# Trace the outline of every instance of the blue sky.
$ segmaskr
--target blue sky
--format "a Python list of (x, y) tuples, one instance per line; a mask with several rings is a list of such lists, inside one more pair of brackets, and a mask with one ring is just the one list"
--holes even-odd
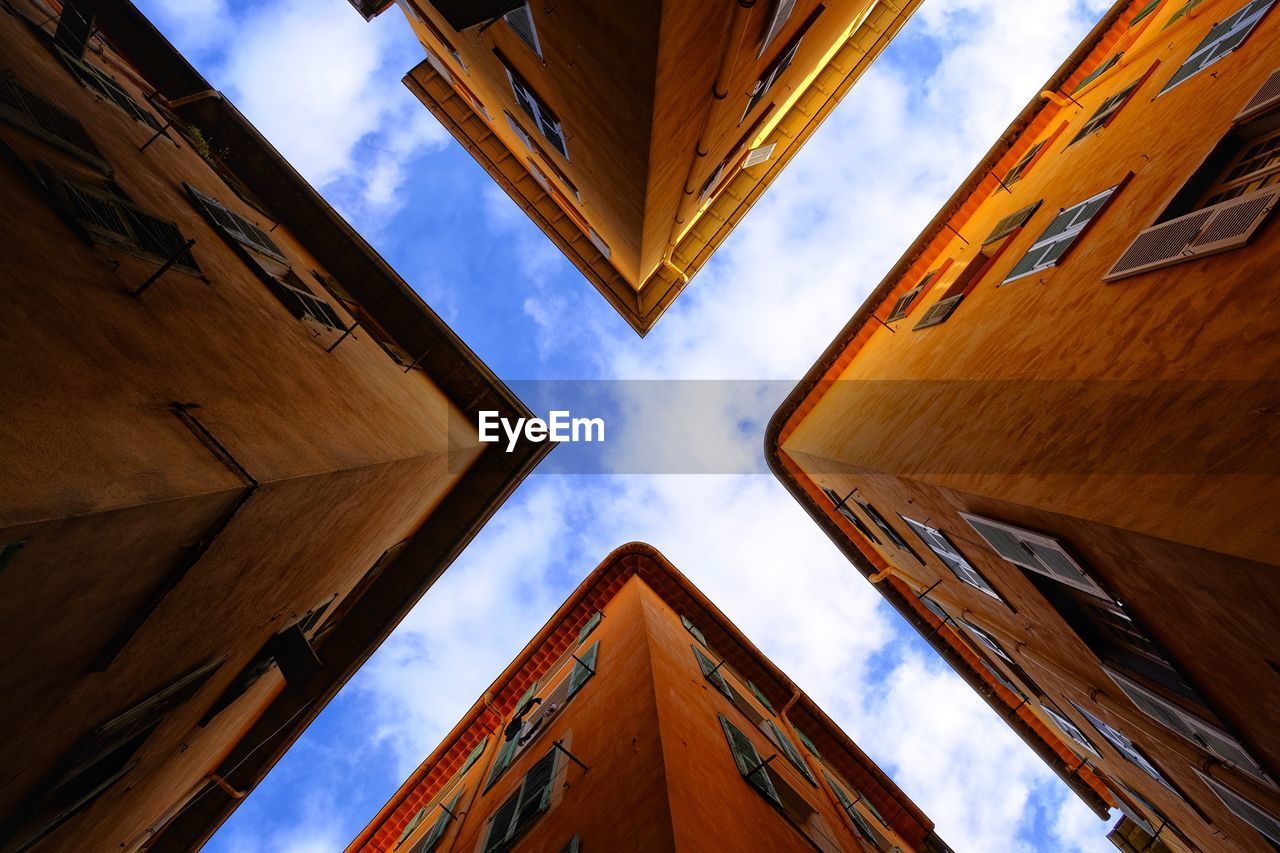
[[(1003, 128), (1109, 5), (1103, 0), (930, 0), (648, 337), (642, 342), (401, 85), (400, 79), (423, 55), (396, 9), (366, 25), (344, 0), (136, 0), (170, 38), (362, 232), (501, 377), (507, 380), (655, 378), (797, 380)], [(940, 835), (959, 851), (1105, 851), (1105, 828), (862, 580), (770, 475), (575, 476), (544, 474), (530, 478), (221, 831), (208, 848), (221, 853), (331, 851), (343, 848), (590, 569), (614, 546), (638, 538), (658, 546), (839, 722), (937, 822)], [(740, 430), (726, 410), (726, 442), (756, 463), (762, 453), (758, 425)]]

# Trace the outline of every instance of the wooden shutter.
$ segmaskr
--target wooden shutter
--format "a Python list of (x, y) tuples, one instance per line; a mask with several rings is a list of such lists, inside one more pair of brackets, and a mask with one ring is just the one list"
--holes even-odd
[(454, 794), (448, 805), (439, 807), (440, 813), (428, 832), (420, 842), (410, 849), (410, 853), (430, 853), (436, 848), (443, 837), (462, 794), (462, 790), (458, 789)]
[(813, 741), (801, 730), (793, 725), (794, 731), (801, 742), (810, 752), (815, 757), (821, 759), (821, 755)]
[(587, 235), (590, 241), (607, 261), (611, 256), (611, 250), (609, 246), (595, 230), (596, 229), (588, 227), (587, 231)]
[(1202, 780), (1228, 808), (1235, 815), (1273, 842), (1280, 844), (1280, 819), (1264, 810), (1246, 798), (1217, 780), (1207, 775), (1198, 768), (1195, 770)]
[(734, 700), (733, 692), (728, 683), (715, 664), (695, 646), (690, 646), (693, 650), (704, 677), (714, 685), (723, 694), (732, 701)]
[(523, 832), (543, 813), (549, 809), (557, 752), (553, 749), (537, 762), (526, 775), (521, 788), (519, 806), (513, 823), (512, 832), (513, 837)]
[(29, 90), (4, 75), (0, 75), (0, 116), (38, 135), (70, 147), (73, 151), (91, 159), (106, 171), (110, 171), (98, 149), (80, 121), (51, 102)]
[(774, 742), (778, 745), (791, 763), (810, 781), (814, 781), (812, 775), (799, 750), (781, 728), (772, 721), (766, 721), (772, 734)]
[(1005, 284), (1057, 265), (1088, 226), (1105, 208), (1121, 185), (1116, 185), (1065, 209), (1059, 213), (1002, 281)]
[(93, 32), (95, 16), (81, 0), (64, 0), (53, 40), (57, 46), (79, 60), (84, 55), (88, 40)]
[(966, 294), (957, 294), (957, 295), (941, 299), (929, 308), (913, 328), (913, 331), (938, 325), (946, 321), (954, 312)]
[(961, 623), (974, 638), (998, 657), (1011, 665), (1016, 663), (992, 635), (962, 617)]
[(1039, 152), (1044, 147), (1048, 140), (1041, 140), (1033, 145), (1024, 155), (1009, 171), (1004, 177), (1003, 182), (1006, 186), (1010, 185), (1021, 179)]
[(1044, 200), (1039, 200), (1034, 203), (1023, 208), (1001, 219), (983, 241), (984, 246), (1002, 238), (1012, 233), (1025, 225), (1038, 209)]
[(413, 831), (420, 825), (427, 815), (428, 809), (423, 806), (410, 820), (404, 828), (398, 839), (397, 844), (401, 843), (412, 834)]
[(463, 774), (473, 766), (483, 754), (487, 745), (488, 737), (486, 736), (472, 749), (459, 772)]
[(189, 194), (195, 201), (198, 207), (212, 223), (229, 236), (242, 243), (287, 265), (288, 261), (267, 233), (240, 215), (228, 209), (217, 200), (202, 193), (189, 184), (184, 184)]
[(771, 713), (777, 713), (769, 700), (752, 681), (748, 679), (747, 684), (749, 689), (759, 702)]
[(1040, 707), (1045, 714), (1050, 717), (1061, 731), (1074, 742), (1091, 753), (1100, 757), (1095, 747), (1074, 723), (1055, 709), (1042, 703)]
[(996, 592), (949, 540), (944, 532), (902, 516), (904, 520), (943, 564), (948, 567), (957, 578), (993, 597), (1001, 599)]
[(1139, 234), (1102, 279), (1109, 282), (1247, 245), (1274, 209), (1280, 194), (1280, 187), (1268, 187), (1253, 193), (1223, 202), (1150, 227)]
[(839, 514), (851, 523), (861, 534), (871, 542), (878, 545), (880, 541), (872, 532), (868, 526), (861, 520), (833, 490), (824, 487), (823, 490)]
[(1113, 67), (1117, 64), (1123, 55), (1123, 52), (1116, 52), (1101, 63), (1073, 89), (1072, 94), (1077, 93)]
[(518, 738), (513, 738), (503, 743), (495, 759), (486, 783), (486, 790), (494, 784), (502, 775), (509, 765), (518, 747)]
[(603, 617), (603, 613), (597, 609), (584, 625), (578, 634), (577, 643), (581, 644), (594, 631), (601, 621)]
[(796, 0), (774, 0), (772, 13), (756, 58), (760, 59), (771, 43), (779, 34), (794, 10)]
[(1260, 766), (1237, 740), (1217, 727), (1184, 710), (1158, 694), (1105, 664), (1104, 669), (1108, 675), (1140, 710), (1166, 727), (1221, 759), (1231, 762), (1244, 771), (1263, 779), (1268, 778)]
[(1095, 132), (1107, 126), (1136, 89), (1141, 81), (1137, 81), (1126, 88), (1110, 96), (1104, 101), (1071, 141), (1069, 144), (1074, 144)]
[(123, 210), (132, 228), (138, 248), (143, 252), (157, 259), (164, 260), (174, 259), (174, 265), (194, 273), (199, 273), (199, 268), (190, 250), (186, 248), (187, 240), (174, 223), (153, 216), (130, 206), (124, 206)]
[(1211, 65), (1237, 48), (1245, 41), (1273, 4), (1275, 0), (1253, 0), (1212, 28), (1202, 41), (1160, 91), (1160, 95), (1168, 91)]
[(1056, 538), (979, 516), (961, 512), (961, 517), (1005, 560), (1106, 600), (1112, 600)]
[(568, 698), (572, 698), (585, 683), (593, 676), (598, 655), (599, 644), (597, 640), (585, 653), (578, 654), (580, 661), (576, 661), (569, 680)]
[(719, 718), (736, 764), (741, 775), (762, 794), (776, 805), (781, 806), (781, 801), (764, 765), (752, 741), (732, 724), (722, 713)]
[(526, 2), (520, 7), (505, 14), (504, 19), (511, 28), (531, 50), (541, 58), (542, 54), (535, 24), (529, 4)]
[(681, 615), (680, 619), (683, 627), (701, 643), (705, 647), (709, 647), (705, 637), (701, 631), (686, 617)]
[(1246, 122), (1258, 117), (1280, 105), (1280, 69), (1274, 70), (1260, 88), (1245, 105), (1232, 121), (1237, 124)]
[(512, 835), (512, 831), (520, 804), (520, 792), (516, 791), (498, 807), (491, 820), (484, 848), (484, 853), (499, 853), (504, 847), (508, 838)]

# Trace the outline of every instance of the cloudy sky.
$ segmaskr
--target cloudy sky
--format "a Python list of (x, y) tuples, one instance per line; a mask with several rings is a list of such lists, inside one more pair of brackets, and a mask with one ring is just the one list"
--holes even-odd
[[(926, 0), (922, 9), (652, 332), (642, 342), (401, 85), (400, 77), (423, 57), (399, 11), (366, 25), (344, 0), (136, 0), (177, 45), (371, 241), (501, 377), (513, 380), (648, 378), (797, 380), (999, 133), (1108, 6), (1108, 0)], [(939, 834), (959, 851), (1106, 851), (1105, 824), (1096, 819), (855, 572), (769, 475), (576, 476), (547, 474), (531, 477), (215, 838), (210, 848), (218, 853), (340, 851), (592, 567), (613, 547), (637, 538), (656, 545), (839, 723), (937, 823)], [(762, 423), (736, 434), (739, 450), (759, 462)]]

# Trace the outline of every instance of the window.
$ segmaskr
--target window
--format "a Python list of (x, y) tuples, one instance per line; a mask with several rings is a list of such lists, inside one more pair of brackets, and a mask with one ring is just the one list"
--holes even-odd
[(754, 84), (749, 94), (747, 103), (743, 113), (739, 120), (739, 124), (746, 120), (756, 107), (767, 95), (793, 62), (805, 32), (801, 32), (788, 44)]
[(1280, 128), (1249, 144), (1241, 151), (1209, 190), (1203, 203), (1204, 207), (1212, 206), (1280, 183)]
[(680, 619), (683, 627), (705, 647), (709, 647), (703, 634), (687, 617), (681, 615)]
[(555, 115), (537, 95), (527, 83), (508, 67), (507, 74), (518, 104), (533, 122), (545, 139), (565, 158), (569, 158), (561, 124)]
[(1187, 711), (1136, 680), (1110, 667), (1103, 665), (1107, 673), (1139, 710), (1177, 734), (1194, 743), (1209, 753), (1234, 764), (1243, 771), (1262, 779), (1268, 778), (1258, 763), (1237, 740), (1216, 726)]
[(1266, 811), (1232, 789), (1204, 773), (1197, 767), (1197, 773), (1203, 781), (1227, 807), (1230, 811), (1272, 842), (1280, 845), (1280, 819)]
[(589, 227), (587, 231), (588, 240), (592, 243), (605, 259), (611, 258), (611, 249), (594, 228)]
[(1014, 233), (1026, 224), (1042, 204), (1042, 200), (1022, 208), (1002, 218), (988, 235), (983, 240), (984, 247)]
[(1111, 746), (1127, 760), (1137, 766), (1154, 779), (1167, 787), (1171, 787), (1169, 783), (1161, 773), (1155, 768), (1126, 736), (1072, 702), (1072, 706), (1106, 739)]
[(811, 783), (815, 781), (799, 750), (785, 733), (772, 721), (766, 721), (767, 731), (774, 743), (778, 746), (791, 764), (805, 776)]
[(503, 17), (505, 21), (510, 27), (532, 51), (542, 58), (542, 53), (530, 4), (526, 2), (518, 8), (506, 13)]
[(557, 751), (553, 748), (530, 769), (515, 792), (501, 804), (491, 819), (484, 846), (484, 853), (495, 853), (506, 850), (509, 844), (521, 835), (544, 813), (549, 809), (554, 780)]
[(479, 759), (483, 754), (487, 746), (488, 740), (487, 735), (476, 745), (468, 755), (459, 773), (464, 775)]
[[(405, 849), (410, 853), (430, 853), (436, 849), (442, 839), (449, 824), (456, 812), (456, 808), (462, 794), (462, 789), (458, 788), (449, 799), (444, 798), (434, 807), (439, 813), (423, 838)], [(416, 814), (403, 831), (397, 844), (398, 846), (408, 839), (432, 812), (432, 808), (424, 807)]]
[(1050, 706), (1042, 703), (1041, 709), (1056, 725), (1066, 736), (1093, 755), (1100, 757), (1096, 747), (1070, 719)]
[[(1274, 0), (1253, 0), (1213, 27), (1161, 90), (1162, 94), (1174, 88), (1238, 48), (1247, 38), (1273, 5)], [(1182, 9), (1174, 19), (1184, 14)]]
[(922, 565), (924, 565), (924, 561), (910, 546), (906, 541), (871, 504), (863, 501), (855, 501), (863, 510), (872, 521), (885, 535), (891, 541), (900, 549), (906, 551)]
[(808, 751), (816, 758), (821, 759), (821, 754), (811, 739), (801, 730), (793, 725), (793, 728), (798, 738)]
[(188, 241), (173, 223), (150, 215), (115, 193), (68, 179), (43, 163), (37, 163), (38, 172), (64, 214), (73, 221), (86, 238), (92, 242), (109, 244), (133, 254), (164, 263), (173, 260), (173, 267), (198, 276), (200, 269), (187, 245)]
[(1008, 238), (996, 243), (988, 243), (971, 258), (962, 264), (958, 273), (938, 300), (926, 311), (915, 325), (913, 331), (924, 329), (943, 323), (952, 315), (966, 296), (975, 288), (1009, 243)]
[(147, 125), (156, 132), (163, 132), (164, 128), (153, 113), (139, 105), (129, 93), (117, 82), (109, 76), (80, 59), (60, 49), (56, 52), (64, 64), (82, 84), (101, 97), (113, 103), (132, 118)]
[(184, 185), (197, 207), (210, 222), (223, 233), (244, 245), (254, 250), (283, 263), (288, 263), (280, 249), (271, 239), (267, 233), (240, 215), (228, 209), (217, 200), (204, 194), (188, 184)]
[(751, 680), (747, 680), (747, 687), (759, 702), (772, 714), (777, 714), (770, 701), (756, 685)]
[(927, 273), (915, 286), (899, 297), (885, 322), (893, 322), (907, 316), (916, 300), (926, 288), (932, 279), (936, 277), (938, 271), (936, 269)]
[(1061, 541), (1056, 538), (990, 519), (961, 512), (961, 516), (997, 554), (1011, 563), (1107, 600), (1111, 599), (1066, 549)]
[(718, 716), (736, 764), (742, 777), (768, 800), (780, 808), (782, 802), (764, 763), (751, 740), (731, 723), (722, 713)]
[(329, 293), (392, 360), (404, 367), (408, 367), (415, 362), (408, 354), (380, 324), (364, 308), (344, 287), (331, 277), (319, 272), (313, 271), (313, 275), (325, 291)]
[(779, 34), (794, 10), (796, 0), (773, 0), (773, 7), (763, 40), (756, 57), (759, 60), (772, 42)]
[(961, 623), (976, 640), (992, 652), (1000, 659), (1008, 664), (1016, 666), (1016, 663), (1003, 647), (992, 635), (965, 619), (961, 619)]
[(874, 544), (880, 544), (880, 540), (876, 537), (862, 520), (848, 506), (846, 501), (842, 500), (834, 490), (823, 487), (823, 491), (832, 503), (839, 514), (847, 520), (866, 538)]
[(0, 73), (0, 119), (12, 124), (33, 135), (93, 164), (107, 173), (111, 170), (80, 121), (51, 102), (37, 95), (4, 75)]
[(960, 580), (999, 600), (1003, 600), (995, 590), (958, 550), (941, 530), (926, 525), (903, 516), (903, 521), (908, 524), (922, 541), (935, 555)]
[(1048, 140), (1041, 140), (1033, 145), (1004, 176), (1003, 183), (1007, 186), (1011, 186), (1023, 177), (1037, 157), (1042, 149), (1046, 146)]
[(1072, 94), (1077, 93), (1086, 87), (1095, 80), (1100, 77), (1117, 64), (1123, 55), (1123, 52), (1118, 52), (1113, 54), (1101, 63), (1074, 88)]
[(1129, 86), (1105, 99), (1099, 107), (1071, 141), (1068, 145), (1073, 145), (1088, 136), (1103, 129), (1111, 122), (1138, 87), (1140, 81), (1136, 81)]
[(299, 277), (289, 269), (282, 274), (269, 276), (269, 286), (273, 293), (294, 317), (301, 320), (307, 320), (330, 329), (346, 330), (346, 326), (333, 307), (327, 302), (311, 293)]
[(889, 851), (893, 849), (893, 845), (861, 812), (857, 807), (859, 801), (871, 809), (871, 805), (861, 793), (855, 800), (832, 775), (824, 769), (823, 774), (841, 807), (853, 823), (859, 834), (873, 843), (878, 851)]
[(720, 666), (707, 657), (697, 646), (691, 646), (702, 673), (706, 679), (731, 701), (736, 697), (728, 682), (720, 671)]
[(1118, 185), (1101, 192), (1060, 212), (1022, 258), (1010, 271), (1002, 283), (1006, 284), (1057, 265), (1088, 226), (1102, 211), (1118, 189)]

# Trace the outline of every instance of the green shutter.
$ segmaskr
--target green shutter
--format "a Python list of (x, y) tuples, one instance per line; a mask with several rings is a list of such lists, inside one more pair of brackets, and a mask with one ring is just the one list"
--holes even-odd
[(440, 814), (423, 840), (412, 848), (408, 853), (431, 853), (441, 841), (455, 810), (462, 793), (461, 787), (455, 793), (448, 805), (440, 807)]
[(750, 739), (733, 725), (722, 713), (719, 718), (740, 774), (763, 795), (776, 805), (781, 806), (781, 802), (776, 790), (759, 755)]
[(518, 790), (504, 801), (492, 817), (484, 848), (484, 853), (497, 853), (503, 849), (512, 832), (519, 807), (520, 794)]
[(777, 713), (768, 699), (751, 680), (747, 680), (747, 685), (753, 694), (770, 713)]
[(536, 694), (539, 687), (539, 682), (534, 682), (519, 699), (516, 704), (514, 712), (514, 716), (521, 716), (527, 711), (527, 707)]
[(734, 699), (733, 693), (728, 683), (718, 670), (717, 665), (701, 652), (697, 646), (691, 646), (704, 677), (709, 681), (730, 700)]
[(807, 748), (814, 757), (821, 759), (820, 753), (810, 738), (801, 730), (793, 725), (793, 729), (803, 745)]
[(494, 785), (504, 772), (510, 763), (518, 745), (517, 739), (513, 738), (512, 740), (504, 742), (495, 760), (488, 779), (486, 783), (486, 790)]
[(425, 818), (427, 814), (427, 808), (423, 806), (416, 814), (406, 825), (399, 838), (397, 844), (402, 843), (421, 823)]
[(464, 774), (469, 770), (482, 755), (487, 745), (488, 737), (486, 736), (476, 745), (468, 756), (463, 765), (460, 772)]
[(520, 796), (520, 803), (512, 830), (513, 836), (518, 835), (524, 831), (543, 813), (549, 809), (555, 768), (556, 750), (552, 749), (529, 770), (524, 779)]
[(599, 642), (597, 641), (585, 652), (578, 655), (579, 660), (575, 661), (574, 667), (570, 677), (567, 698), (572, 698), (595, 673), (598, 654)]
[(26, 540), (16, 542), (7, 544), (0, 546), (0, 571), (9, 565), (26, 543)]
[(682, 624), (685, 628), (691, 634), (705, 647), (709, 647), (703, 634), (692, 622), (682, 615), (681, 620)]
[(799, 750), (781, 728), (771, 721), (766, 721), (774, 736), (774, 739), (788, 759), (810, 782), (814, 781), (813, 777)]
[(602, 618), (602, 613), (597, 610), (584, 625), (580, 631), (576, 643), (581, 644), (593, 632), (600, 622)]

